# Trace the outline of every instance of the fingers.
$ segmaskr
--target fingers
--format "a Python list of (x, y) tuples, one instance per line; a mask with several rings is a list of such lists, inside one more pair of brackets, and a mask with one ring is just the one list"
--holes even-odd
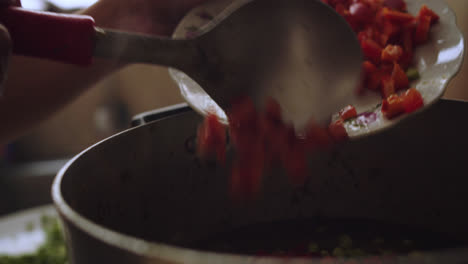
[(9, 60), (11, 53), (12, 46), (10, 36), (7, 29), (2, 25), (0, 23), (0, 95), (2, 95), (4, 91), (4, 84), (6, 80), (9, 61)]

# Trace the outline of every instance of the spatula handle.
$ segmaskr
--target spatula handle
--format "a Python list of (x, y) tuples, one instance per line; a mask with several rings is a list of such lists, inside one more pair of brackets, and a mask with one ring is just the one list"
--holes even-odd
[(184, 71), (193, 69), (194, 65), (199, 64), (200, 60), (196, 42), (191, 40), (166, 38), (162, 37), (125, 32), (97, 28), (96, 33), (94, 55), (95, 57), (111, 59), (126, 63), (136, 63), (153, 64), (177, 68)]
[(91, 64), (93, 55), (94, 46), (95, 24), (93, 18), (88, 16), (61, 14), (56, 13), (26, 10), (18, 7), (7, 7), (0, 10), (0, 23), (4, 24), (9, 31), (13, 44), (13, 53), (19, 55), (48, 59), (71, 64), (86, 66)]

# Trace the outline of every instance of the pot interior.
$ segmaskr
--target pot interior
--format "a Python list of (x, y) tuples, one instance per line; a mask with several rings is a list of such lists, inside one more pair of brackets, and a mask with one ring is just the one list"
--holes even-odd
[[(286, 220), (291, 221), (302, 221), (306, 219), (320, 223), (327, 219), (346, 219), (350, 222), (359, 219), (381, 222), (426, 230), (461, 241), (456, 246), (464, 245), (468, 236), (468, 214), (466, 208), (468, 181), (464, 165), (468, 163), (468, 155), (461, 155), (468, 147), (468, 126), (459, 122), (454, 124), (441, 114), (440, 107), (449, 108), (454, 113), (462, 108), (460, 103), (448, 105), (441, 103), (423, 115), (407, 120), (398, 128), (364, 139), (347, 143), (334, 150), (319, 153), (310, 159), (311, 174), (303, 187), (293, 187), (280, 167), (266, 173), (262, 194), (258, 199), (241, 204), (232, 202), (228, 195), (229, 185), (229, 169), (212, 163), (204, 163), (197, 159), (194, 149), (195, 131), (202, 119), (194, 112), (184, 113), (135, 128), (115, 136), (89, 149), (74, 161), (65, 172), (61, 186), (62, 195), (71, 208), (86, 218), (106, 228), (128, 235), (149, 241), (185, 247), (202, 248), (198, 241), (208, 241), (218, 234), (243, 227)], [(407, 232), (403, 228), (395, 228), (393, 232)]]

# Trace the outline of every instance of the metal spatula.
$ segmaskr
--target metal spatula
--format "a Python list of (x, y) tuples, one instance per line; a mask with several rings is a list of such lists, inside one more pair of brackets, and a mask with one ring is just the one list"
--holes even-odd
[(331, 114), (352, 101), (360, 78), (362, 56), (360, 46), (354, 33), (343, 18), (328, 6), (317, 0), (241, 0), (235, 2), (206, 27), (197, 38), (189, 39), (174, 39), (108, 30), (95, 27), (92, 17), (28, 11), (20, 8), (12, 7), (0, 11), (0, 20), (9, 30), (14, 43), (14, 54), (51, 59), (84, 66), (92, 64), (92, 57), (105, 57), (133, 63), (146, 63), (170, 66), (183, 71), (198, 83), (222, 108), (227, 109), (231, 101), (238, 96), (250, 95), (259, 107), (270, 96), (276, 99), (283, 108), (285, 118), (293, 122), (296, 127), (301, 127), (312, 117), (318, 121), (326, 121)]

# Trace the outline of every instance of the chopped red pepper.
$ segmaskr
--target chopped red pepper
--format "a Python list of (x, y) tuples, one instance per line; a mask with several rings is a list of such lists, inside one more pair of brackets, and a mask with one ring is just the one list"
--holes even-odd
[(402, 100), (397, 94), (394, 94), (383, 100), (381, 110), (383, 114), (387, 119), (391, 119), (401, 114), (405, 111)]
[(415, 88), (411, 88), (404, 93), (400, 96), (396, 94), (392, 95), (386, 99), (383, 100), (382, 106), (381, 110), (385, 117), (389, 119), (393, 118), (403, 113), (410, 113), (422, 107), (425, 104), (421, 95)]
[(197, 150), (199, 155), (204, 158), (208, 158), (214, 155), (216, 155), (218, 161), (224, 164), (225, 160), (226, 142), (226, 130), (224, 126), (219, 121), (217, 117), (213, 114), (208, 114), (203, 123), (198, 129), (197, 146)]
[(384, 75), (385, 75), (381, 70), (377, 70), (377, 71), (367, 76), (367, 88), (370, 90), (375, 90), (373, 91), (379, 90), (379, 89), (381, 86), (381, 81)]
[(395, 93), (395, 85), (394, 80), (389, 76), (387, 75), (383, 77), (381, 86), (383, 98), (387, 98), (393, 94)]
[(383, 61), (390, 62), (394, 62), (398, 61), (403, 54), (403, 50), (400, 46), (396, 45), (387, 45), (382, 51), (381, 56), (381, 60)]
[(410, 88), (401, 96), (402, 98), (403, 107), (404, 107), (406, 113), (410, 113), (420, 108), (424, 105), (424, 102), (422, 97), (420, 93), (414, 88)]
[(361, 2), (356, 2), (352, 4), (351, 4), (349, 8), (350, 15), (358, 22), (365, 23), (372, 21), (373, 17), (373, 13), (370, 7), (367, 5)]
[(372, 62), (368, 61), (364, 61), (363, 64), (363, 69), (366, 74), (370, 74), (376, 72), (377, 70), (377, 68)]
[(391, 22), (396, 23), (401, 25), (404, 24), (408, 23), (414, 20), (414, 16), (408, 13), (403, 12), (395, 10), (391, 10), (388, 8), (384, 7), (382, 10), (382, 12), (383, 16)]
[(348, 12), (347, 8), (344, 4), (340, 3), (335, 6), (335, 8), (336, 12), (342, 16), (345, 16)]
[(354, 106), (350, 105), (348, 105), (339, 112), (340, 118), (345, 121), (349, 119), (354, 118), (357, 116), (357, 112)]
[(232, 104), (230, 114), (228, 115), (229, 121), (229, 130), (232, 141), (234, 145), (238, 146), (241, 152), (249, 149), (249, 147), (255, 143), (257, 135), (261, 132), (258, 115), (252, 100), (248, 98), (246, 99), (241, 99), (237, 102)]
[(236, 200), (249, 200), (254, 199), (261, 189), (263, 168), (263, 161), (259, 159), (262, 156), (253, 156), (248, 159), (243, 158), (243, 162), (236, 161), (233, 165), (232, 172), (230, 182), (230, 189), (231, 197)]
[(326, 129), (318, 125), (313, 122), (310, 122), (308, 127), (306, 131), (306, 142), (307, 140), (306, 146), (309, 151), (314, 150), (318, 147), (319, 148), (326, 148), (331, 145), (332, 141), (330, 135)]
[[(283, 123), (280, 105), (274, 100), (270, 98), (266, 104), (265, 111), (261, 112), (256, 111), (252, 101), (248, 99), (242, 99), (233, 103), (229, 113), (231, 141), (238, 158), (232, 169), (231, 184), (231, 193), (234, 199), (252, 198), (259, 192), (263, 171), (280, 161), (287, 172), (292, 183), (298, 185), (303, 184), (308, 173), (306, 154), (320, 147), (325, 147), (332, 142), (329, 132), (314, 123), (306, 131), (304, 139), (297, 136), (293, 126)], [(337, 138), (341, 140), (347, 138), (346, 130), (334, 130), (340, 132)]]
[(417, 20), (417, 24), (414, 36), (414, 42), (417, 44), (422, 44), (426, 42), (428, 38), (431, 21), (431, 17), (429, 16), (419, 16)]
[(381, 58), (382, 49), (379, 45), (378, 43), (371, 39), (363, 39), (365, 40), (361, 41), (361, 46), (364, 54), (366, 58), (370, 60), (374, 63), (379, 63)]
[[(393, 118), (404, 113), (411, 113), (424, 105), (422, 95), (414, 88), (409, 89), (400, 96), (396, 94), (396, 90), (409, 88), (409, 81), (405, 72), (412, 63), (415, 47), (422, 44), (428, 40), (430, 27), (441, 19), (437, 14), (426, 6), (422, 6), (416, 17), (406, 12), (406, 3), (402, 0), (322, 0), (345, 18), (356, 33), (366, 60), (362, 66), (364, 77), (363, 87), (381, 92), (383, 98), (381, 111), (386, 118)], [(320, 148), (324, 148), (349, 138), (343, 121), (357, 116), (357, 111), (351, 105), (340, 111), (340, 118), (325, 128), (311, 122), (304, 131), (302, 137), (298, 137), (291, 125), (285, 124), (282, 119), (280, 105), (272, 99), (268, 100), (264, 112), (258, 112), (249, 98), (242, 98), (232, 103), (231, 110), (228, 114), (231, 141), (237, 157), (232, 170), (231, 183), (231, 191), (234, 196), (240, 198), (252, 198), (260, 191), (263, 171), (280, 162), (287, 171), (291, 181), (296, 184), (303, 183), (307, 174), (307, 154)], [(225, 129), (214, 116), (208, 116), (198, 131), (198, 153), (204, 158), (215, 154), (219, 161), (224, 162), (226, 143)]]
[(392, 73), (392, 78), (394, 81), (396, 91), (397, 90), (404, 89), (408, 88), (409, 84), (409, 82), (408, 78), (406, 74), (403, 70), (398, 63), (394, 63), (394, 65)]
[(389, 8), (401, 11), (405, 11), (406, 9), (406, 5), (405, 1), (401, 0), (384, 0), (384, 6), (389, 7)]
[(404, 26), (402, 30), (402, 46), (404, 51), (407, 52), (413, 52), (413, 46), (414, 48), (413, 41), (413, 36), (415, 28), (415, 24), (410, 24), (405, 26)]
[(401, 58), (400, 57), (399, 65), (403, 68), (401, 69), (407, 70), (412, 63), (413, 61), (413, 53), (408, 52), (404, 52)]
[(303, 145), (297, 142), (290, 146), (288, 150), (283, 154), (283, 164), (289, 176), (289, 178), (294, 185), (301, 185), (305, 182), (307, 175), (307, 162), (305, 148)]
[(346, 130), (344, 126), (344, 124), (343, 120), (339, 119), (329, 125), (329, 132), (331, 136), (336, 142), (340, 142), (345, 141), (349, 138)]
[(401, 27), (387, 20), (384, 20), (383, 25), (381, 28), (381, 45), (385, 46), (391, 38), (395, 36), (401, 31)]
[(419, 17), (427, 16), (431, 17), (431, 24), (437, 23), (439, 20), (440, 19), (438, 15), (432, 10), (425, 5), (423, 5), (420, 10), (418, 14)]
[[(414, 51), (415, 46), (424, 43), (428, 38), (430, 26), (440, 20), (439, 16), (432, 10), (424, 5), (420, 9), (419, 13), (416, 17), (411, 14), (406, 12), (407, 7), (404, 0), (327, 0), (323, 1), (332, 7), (346, 19), (357, 34), (365, 58), (370, 64), (364, 64), (364, 80), (363, 85), (359, 86), (357, 91), (360, 95), (365, 88), (372, 90), (378, 90), (382, 91), (382, 97), (386, 97), (391, 91), (390, 86), (382, 87), (382, 79), (388, 74), (392, 74), (397, 89), (403, 89), (406, 85), (403, 76), (395, 75), (390, 69), (390, 73), (385, 69), (390, 62), (397, 62), (403, 71), (407, 70), (413, 61)], [(371, 64), (377, 68), (376, 70), (371, 68)], [(430, 17), (430, 24), (427, 18)], [(400, 73), (398, 70), (395, 74)]]

